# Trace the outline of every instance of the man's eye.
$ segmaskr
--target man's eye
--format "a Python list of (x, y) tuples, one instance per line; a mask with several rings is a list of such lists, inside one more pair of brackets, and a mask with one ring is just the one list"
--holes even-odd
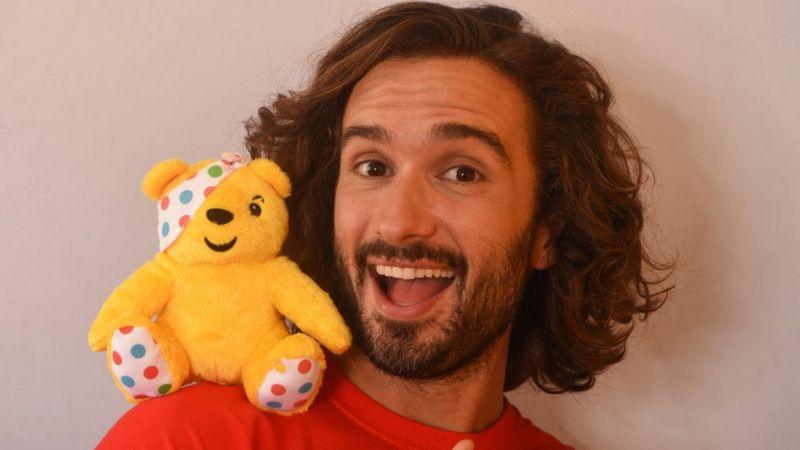
[(479, 172), (475, 169), (469, 166), (465, 165), (460, 165), (452, 168), (448, 170), (445, 174), (445, 176), (458, 182), (463, 183), (472, 183), (480, 180), (482, 177)]
[(383, 176), (387, 171), (387, 167), (382, 163), (378, 161), (374, 160), (368, 160), (357, 164), (356, 169), (361, 175), (368, 177), (372, 177)]

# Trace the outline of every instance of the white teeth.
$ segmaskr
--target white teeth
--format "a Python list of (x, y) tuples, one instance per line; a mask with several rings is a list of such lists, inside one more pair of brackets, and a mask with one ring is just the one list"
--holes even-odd
[(453, 271), (447, 270), (404, 267), (376, 265), (376, 272), (380, 275), (396, 278), (403, 279), (428, 278), (449, 278), (454, 276)]

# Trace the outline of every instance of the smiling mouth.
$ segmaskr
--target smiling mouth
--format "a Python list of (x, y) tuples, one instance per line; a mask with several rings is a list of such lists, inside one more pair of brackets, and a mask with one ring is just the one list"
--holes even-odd
[(224, 244), (217, 244), (213, 243), (206, 238), (204, 238), (205, 242), (208, 247), (214, 251), (219, 252), (224, 252), (230, 249), (235, 245), (237, 239), (235, 236), (232, 240)]
[(439, 295), (453, 283), (454, 279), (453, 275), (442, 277), (423, 277), (412, 279), (401, 279), (396, 277), (383, 275), (378, 273), (373, 265), (369, 270), (370, 274), (374, 279), (384, 297), (396, 306), (409, 306), (422, 303)]

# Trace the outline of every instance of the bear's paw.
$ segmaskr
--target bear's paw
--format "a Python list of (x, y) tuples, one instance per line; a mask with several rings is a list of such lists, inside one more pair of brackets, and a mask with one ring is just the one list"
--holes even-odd
[(320, 362), (311, 357), (289, 359), (281, 357), (281, 363), (267, 373), (258, 390), (258, 398), (261, 408), (267, 411), (289, 414), (305, 411), (320, 387), (322, 374)]
[(135, 400), (141, 400), (161, 396), (173, 390), (173, 381), (168, 369), (167, 361), (163, 357), (156, 342), (146, 327), (142, 326), (126, 326), (118, 329), (113, 333), (110, 346), (111, 356), (111, 369), (118, 382), (118, 384), (127, 396)]

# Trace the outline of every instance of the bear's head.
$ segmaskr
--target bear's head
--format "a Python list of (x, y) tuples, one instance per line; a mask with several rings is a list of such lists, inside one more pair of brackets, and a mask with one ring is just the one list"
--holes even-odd
[(178, 159), (165, 160), (154, 166), (147, 174), (142, 183), (142, 188), (147, 197), (158, 202), (160, 250), (183, 264), (213, 263), (220, 264), (235, 262), (254, 263), (266, 261), (278, 255), (288, 232), (288, 213), (284, 199), (290, 195), (291, 185), (288, 176), (271, 160), (257, 159), (245, 165), (241, 163), (241, 155), (227, 153), (219, 160), (204, 160), (192, 165)]

